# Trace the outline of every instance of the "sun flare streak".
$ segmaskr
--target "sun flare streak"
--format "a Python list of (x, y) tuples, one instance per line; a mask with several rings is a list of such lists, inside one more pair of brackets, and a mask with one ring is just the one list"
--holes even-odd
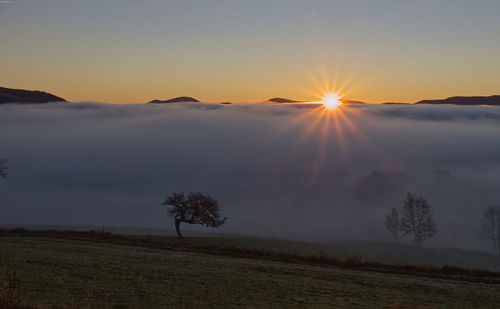
[(342, 105), (342, 102), (340, 100), (340, 96), (335, 93), (327, 93), (322, 99), (322, 101), (321, 101), (325, 108), (332, 110), (335, 109), (341, 105)]
[(321, 99), (322, 100), (310, 102), (316, 104), (321, 104), (323, 108), (327, 109), (328, 110), (334, 110), (336, 109), (343, 104), (341, 100), (341, 95), (338, 94), (334, 92), (329, 92), (327, 93), (321, 97)]
[(324, 95), (318, 96), (321, 100), (308, 102), (315, 105), (311, 110), (297, 117), (290, 124), (291, 127), (302, 127), (303, 132), (297, 140), (297, 149), (301, 149), (298, 144), (308, 143), (312, 140), (316, 141), (315, 147), (310, 148), (312, 161), (314, 166), (311, 166), (311, 173), (309, 181), (312, 185), (319, 182), (326, 172), (322, 168), (333, 161), (337, 162), (340, 166), (349, 166), (353, 164), (347, 140), (354, 139), (359, 142), (358, 146), (369, 152), (373, 152), (374, 150), (370, 142), (357, 126), (357, 122), (363, 117), (363, 113), (360, 109), (343, 102), (341, 92), (333, 91), (327, 91)]

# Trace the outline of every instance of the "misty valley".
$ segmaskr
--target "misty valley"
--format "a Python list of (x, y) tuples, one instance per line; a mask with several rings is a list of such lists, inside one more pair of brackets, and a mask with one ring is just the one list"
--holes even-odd
[(380, 1), (365, 0), (143, 1), (0, 0), (0, 309), (328, 308), (367, 309), (500, 308), (500, 73), (500, 0)]

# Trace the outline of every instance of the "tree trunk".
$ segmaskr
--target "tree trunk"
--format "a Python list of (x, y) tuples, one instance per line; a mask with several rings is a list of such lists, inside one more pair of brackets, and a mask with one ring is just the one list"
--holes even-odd
[(181, 220), (177, 219), (175, 221), (175, 226), (177, 235), (179, 239), (183, 239), (183, 237), (180, 230), (180, 226)]
[(418, 246), (421, 247), (423, 242), (423, 240), (419, 234), (415, 233), (414, 239), (414, 243)]
[(500, 209), (499, 211), (497, 207), (496, 222), (497, 220), (496, 232), (494, 236), (494, 237), (496, 240), (495, 248), (497, 253), (497, 256), (500, 256)]

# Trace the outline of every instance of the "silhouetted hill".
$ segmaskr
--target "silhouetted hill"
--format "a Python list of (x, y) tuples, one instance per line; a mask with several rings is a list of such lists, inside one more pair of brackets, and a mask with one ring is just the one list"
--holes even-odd
[(0, 104), (13, 103), (37, 103), (60, 102), (67, 102), (66, 100), (60, 97), (41, 91), (34, 91), (18, 89), (14, 89), (2, 87), (0, 87)]
[(222, 104), (226, 105), (230, 105), (233, 103), (229, 102), (221, 102), (223, 103), (219, 103)]
[(446, 99), (432, 100), (423, 100), (414, 104), (443, 104), (466, 105), (500, 105), (500, 95), (494, 95), (492, 96), (476, 96), (464, 97), (460, 96), (450, 97)]
[(153, 100), (147, 103), (154, 103), (159, 104), (166, 103), (170, 103), (189, 102), (200, 102), (200, 101), (194, 98), (185, 96), (181, 96), (183, 97), (178, 97), (167, 100)]
[(366, 104), (365, 102), (359, 101), (354, 100), (340, 99), (340, 102), (343, 104)]
[(386, 105), (407, 105), (412, 103), (408, 103), (392, 102), (386, 102), (381, 104)]
[[(276, 97), (277, 98), (272, 98), (264, 102), (271, 103), (305, 103), (308, 101), (302, 101), (292, 100), (284, 98)], [(344, 104), (366, 104), (365, 102), (353, 100), (341, 99), (340, 101)], [(318, 102), (316, 103), (320, 103), (322, 102)]]
[(301, 103), (304, 101), (297, 101), (284, 98), (276, 97), (277, 98), (272, 98), (266, 101), (266, 102), (273, 103)]

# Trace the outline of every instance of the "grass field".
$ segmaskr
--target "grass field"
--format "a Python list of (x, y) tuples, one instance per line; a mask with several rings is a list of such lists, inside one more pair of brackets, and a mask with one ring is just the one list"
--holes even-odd
[[(414, 245), (402, 242), (349, 241), (342, 241), (323, 243), (309, 242), (237, 235), (226, 235), (218, 233), (197, 232), (186, 230), (185, 234), (190, 240), (199, 239), (205, 244), (219, 245), (223, 241), (226, 245), (240, 248), (269, 250), (304, 255), (326, 255), (342, 259), (353, 257), (358, 257), (367, 262), (402, 265), (441, 266), (445, 265), (464, 268), (485, 269), (500, 272), (500, 258), (484, 251), (453, 248), (444, 248), (440, 249), (423, 247), (418, 247)], [(103, 229), (121, 235), (128, 235), (134, 237), (142, 237), (163, 241), (167, 236), (174, 237), (176, 230), (117, 227), (109, 227)], [(52, 229), (60, 231), (68, 230), (73, 231), (78, 230), (82, 231), (97, 230), (102, 229), (94, 226), (25, 226), (25, 228), (36, 230), (47, 230)], [(24, 227), (22, 226), (11, 226), (6, 228)]]
[(256, 259), (240, 258), (193, 252), (157, 249), (66, 239), (12, 236), (4, 236), (0, 238), (1, 254), (0, 274), (5, 277), (13, 272), (17, 274), (19, 286), (16, 290), (23, 302), (35, 307), (86, 308), (220, 308), (241, 307), (264, 308), (498, 308), (500, 301), (500, 285), (398, 275), (309, 265), (301, 265)]

